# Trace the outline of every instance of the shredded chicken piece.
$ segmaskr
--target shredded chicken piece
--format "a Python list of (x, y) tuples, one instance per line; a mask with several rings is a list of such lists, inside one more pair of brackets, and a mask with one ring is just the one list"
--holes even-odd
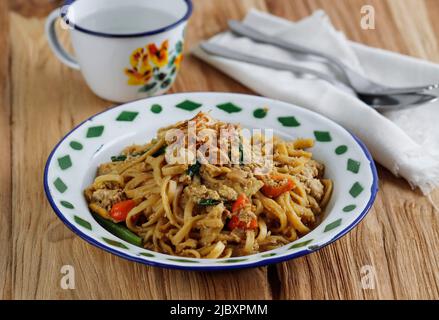
[(238, 196), (237, 192), (232, 188), (225, 185), (221, 185), (218, 190), (219, 195), (223, 198), (227, 200), (232, 201), (236, 200)]
[(298, 175), (299, 179), (304, 183), (307, 193), (308, 193), (317, 200), (319, 201), (322, 197), (324, 193), (324, 186), (318, 178), (322, 175), (324, 170), (324, 166), (316, 161), (312, 160), (306, 163), (302, 170), (300, 175)]
[(200, 202), (201, 199), (207, 199), (220, 200), (220, 197), (217, 191), (210, 189), (209, 189), (204, 185), (190, 185), (184, 189), (185, 194), (190, 198), (196, 203)]
[(100, 207), (105, 208), (108, 212), (114, 204), (122, 201), (126, 199), (122, 190), (114, 190), (102, 189), (98, 189), (92, 193), (91, 200), (92, 203), (97, 203)]

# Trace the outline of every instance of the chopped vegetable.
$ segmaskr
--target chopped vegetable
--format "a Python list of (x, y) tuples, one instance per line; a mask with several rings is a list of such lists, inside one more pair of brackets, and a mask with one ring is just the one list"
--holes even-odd
[(216, 205), (222, 202), (220, 200), (210, 199), (201, 199), (198, 203), (199, 205), (204, 206), (211, 206)]
[(249, 227), (248, 225), (248, 229), (256, 229), (258, 226), (257, 220), (256, 219), (252, 219), (250, 222)]
[(132, 153), (131, 156), (135, 157), (140, 156), (146, 153), (149, 149), (148, 147), (148, 149), (143, 151)]
[(227, 225), (229, 230), (235, 230), (233, 229), (238, 228), (240, 222), (239, 219), (237, 215), (233, 215)]
[[(128, 158), (127, 157), (126, 155), (120, 155), (116, 156), (112, 156), (111, 159), (112, 162), (124, 161)], [(147, 151), (146, 149), (145, 151), (137, 152), (130, 154), (130, 156), (135, 157), (140, 156), (146, 153)]]
[(258, 224), (256, 219), (252, 219), (250, 222), (246, 223), (245, 221), (241, 221), (238, 216), (239, 215), (235, 215), (231, 217), (231, 218), (227, 225), (227, 226), (229, 230), (233, 230), (237, 228), (246, 230), (248, 229), (252, 230), (257, 228)]
[(232, 205), (232, 213), (236, 213), (237, 212), (246, 206), (246, 205), (250, 203), (248, 197), (243, 193), (239, 195), (237, 199)]
[(152, 155), (153, 157), (157, 157), (163, 154), (165, 154), (166, 150), (166, 147), (168, 146), (164, 145), (153, 154)]
[(113, 205), (111, 209), (110, 214), (111, 218), (116, 222), (120, 222), (125, 221), (128, 214), (131, 209), (135, 207), (136, 203), (132, 200), (128, 200), (120, 202), (119, 202)]
[(111, 156), (111, 160), (112, 162), (125, 161), (127, 157), (126, 155), (119, 155), (117, 156)]
[(268, 197), (272, 198), (276, 198), (282, 194), (291, 190), (295, 187), (293, 180), (284, 176), (280, 175), (273, 175), (266, 181), (264, 185), (261, 189), (262, 193)]
[(120, 224), (115, 223), (100, 216), (96, 214), (93, 214), (93, 216), (98, 223), (104, 228), (111, 233), (120, 238), (134, 245), (138, 246), (142, 246), (142, 239), (132, 232), (127, 228), (124, 226)]
[(242, 142), (240, 142), (239, 145), (239, 164), (242, 165), (244, 164), (244, 150)]
[(188, 167), (187, 173), (190, 177), (194, 177), (195, 175), (199, 174), (199, 171), (201, 167), (201, 163), (200, 163), (197, 161), (196, 163)]

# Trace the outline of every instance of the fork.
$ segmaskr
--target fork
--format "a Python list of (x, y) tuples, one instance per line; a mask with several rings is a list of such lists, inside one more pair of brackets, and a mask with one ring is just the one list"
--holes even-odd
[(415, 93), (425, 92), (439, 88), (439, 83), (426, 85), (400, 88), (395, 88), (386, 86), (373, 81), (365, 77), (351, 68), (339, 59), (338, 58), (316, 50), (304, 47), (294, 43), (285, 41), (277, 37), (268, 36), (236, 20), (230, 20), (228, 23), (230, 30), (235, 34), (247, 37), (257, 42), (268, 44), (283, 48), (287, 50), (306, 55), (313, 55), (324, 59), (331, 63), (341, 70), (350, 86), (352, 87), (355, 92), (361, 95), (381, 95)]
[[(253, 56), (219, 45), (208, 42), (202, 42), (199, 47), (204, 51), (210, 54), (219, 56), (230, 59), (279, 70), (288, 71), (296, 73), (311, 74), (332, 84), (336, 87), (346, 92), (353, 93), (353, 91), (351, 87), (331, 76), (313, 69), (308, 68), (296, 65), (288, 64), (267, 59)], [(421, 93), (413, 92), (411, 93), (381, 94), (368, 94), (356, 93), (358, 98), (375, 109), (382, 111), (396, 109), (408, 108), (436, 100), (439, 97)]]

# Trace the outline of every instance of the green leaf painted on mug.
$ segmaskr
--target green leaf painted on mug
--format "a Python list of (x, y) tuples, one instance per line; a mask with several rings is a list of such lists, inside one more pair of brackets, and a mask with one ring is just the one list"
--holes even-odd
[(182, 41), (178, 41), (176, 45), (176, 51), (177, 53), (181, 53), (183, 50), (183, 45)]
[(163, 81), (166, 77), (167, 75), (165, 73), (161, 72), (162, 73), (159, 73), (155, 75), (154, 76), (155, 79), (161, 81)]
[(167, 79), (163, 81), (160, 87), (163, 89), (169, 86), (171, 82), (171, 78), (167, 78)]
[(156, 87), (157, 83), (158, 82), (151, 82), (153, 83), (149, 83), (139, 89), (138, 92), (147, 92), (151, 90), (155, 87)]
[(172, 56), (168, 64), (168, 66), (169, 68), (173, 66), (175, 62), (176, 56)]

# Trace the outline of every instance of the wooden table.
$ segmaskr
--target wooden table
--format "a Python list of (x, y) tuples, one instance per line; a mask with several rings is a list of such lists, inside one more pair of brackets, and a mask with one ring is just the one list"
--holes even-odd
[[(50, 150), (61, 137), (82, 120), (110, 106), (111, 102), (99, 99), (90, 92), (79, 73), (62, 65), (49, 50), (43, 31), (44, 17), (59, 1), (47, 0), (2, 0), (0, 4), (0, 208), (0, 298), (7, 299), (208, 299), (370, 299), (439, 298), (439, 215), (426, 198), (411, 190), (406, 181), (394, 177), (385, 169), (379, 168), (380, 190), (373, 209), (358, 227), (337, 242), (311, 255), (280, 264), (247, 270), (210, 273), (176, 271), (149, 267), (124, 260), (91, 246), (69, 231), (52, 211), (45, 197), (42, 184), (43, 168)], [(226, 21), (231, 18), (239, 19), (252, 7), (295, 20), (308, 15), (319, 7), (327, 11), (336, 26), (345, 32), (351, 40), (439, 62), (439, 0), (369, 0), (376, 10), (376, 30), (363, 30), (360, 25), (362, 0), (196, 0), (194, 14), (189, 23), (187, 47), (226, 28)], [(251, 93), (247, 89), (193, 57), (186, 55), (181, 72), (172, 91), (225, 91)], [(75, 290), (63, 290), (60, 285), (62, 265), (72, 265), (75, 269)], [(361, 280), (370, 269), (372, 265), (376, 277), (374, 289), (364, 289)], [(439, 191), (432, 194), (433, 201), (439, 204)]]

